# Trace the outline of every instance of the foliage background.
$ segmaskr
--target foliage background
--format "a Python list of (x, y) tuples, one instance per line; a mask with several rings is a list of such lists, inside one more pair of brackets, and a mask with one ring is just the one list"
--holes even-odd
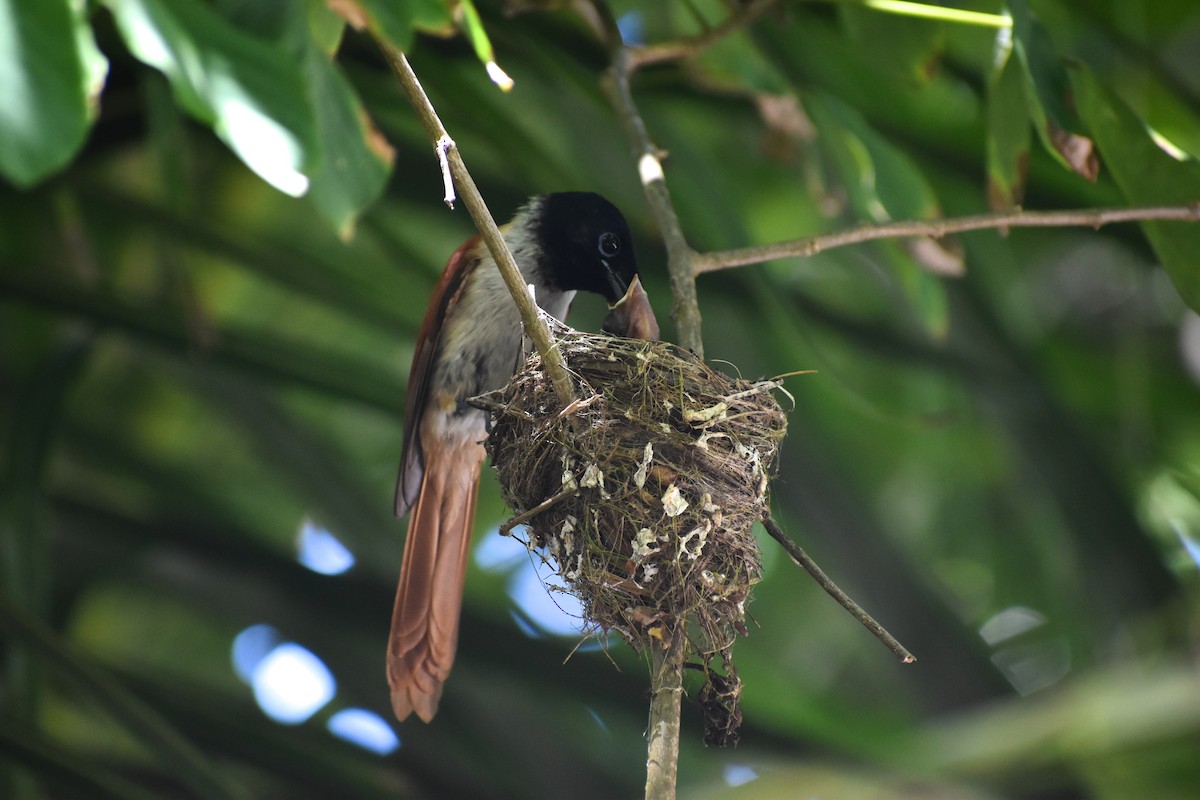
[[(333, 712), (357, 706), (388, 716), (382, 656), (404, 529), (389, 513), (411, 342), (443, 260), (471, 230), (465, 213), (445, 210), (432, 150), (374, 46), (317, 3), (129, 0), (35, 4), (0, 1), (0, 170), (0, 475), (3, 647), (0, 764), (4, 797), (637, 797), (643, 776), (644, 666), (622, 646), (569, 654), (579, 637), (525, 634), (501, 574), (472, 567), (457, 667), (435, 723), (397, 725), (402, 747), (378, 757), (328, 734)], [(796, 402), (774, 493), (777, 515), (813, 556), (920, 658), (903, 668), (768, 543), (751, 635), (737, 647), (746, 721), (737, 750), (704, 750), (694, 709), (686, 709), (680, 792), (687, 797), (858, 797), (1190, 798), (1200, 783), (1197, 556), (1200, 533), (1200, 336), (1196, 226), (1157, 225), (970, 233), (946, 245), (961, 278), (932, 273), (948, 256), (888, 241), (701, 277), (706, 353), (749, 376), (818, 369), (787, 384)], [(1018, 201), (1030, 209), (1192, 202), (1200, 198), (1200, 9), (1190, 0), (1014, 2), (1020, 59), (997, 70), (995, 29), (891, 15), (850, 3), (787, 2), (702, 55), (640, 71), (633, 88), (652, 136), (668, 153), (668, 182), (690, 244), (702, 251), (776, 241), (881, 219), (974, 213)], [(448, 33), (445, 4), (362, 2), (376, 33), (404, 45), (496, 215), (503, 220), (528, 194), (576, 187), (603, 191), (631, 218), (649, 292), (665, 323), (670, 301), (663, 260), (624, 135), (598, 84), (609, 56), (569, 4), (513, 17), (492, 1), (477, 4), (489, 41)], [(319, 655), (337, 679), (337, 696), (308, 722), (290, 727), (268, 720), (230, 664), (233, 637), (260, 622)], [(724, 18), (722, 3), (613, 3), (627, 35), (655, 42), (694, 34)], [(332, 530), (357, 558), (349, 573), (321, 576), (296, 562), (296, 533), (306, 519)], [(1074, 172), (1034, 132), (1039, 115), (1098, 144), (1101, 168), (1094, 184)], [(492, 530), (505, 512), (486, 479), (477, 527)], [(489, 46), (516, 86), (505, 95), (484, 74)], [(602, 311), (581, 300), (573, 322), (594, 328)], [(1153, 144), (1143, 122), (1177, 148), (1177, 159)], [(999, 14), (999, 2), (959, 2), (955, 6)]]

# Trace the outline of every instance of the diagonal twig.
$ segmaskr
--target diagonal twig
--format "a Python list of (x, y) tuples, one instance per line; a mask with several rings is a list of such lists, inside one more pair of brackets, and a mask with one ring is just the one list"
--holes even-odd
[[(449, 171), (467, 209), (489, 250), (520, 313), (525, 330), (540, 355), (558, 400), (565, 408), (575, 399), (575, 393), (561, 353), (553, 341), (546, 325), (539, 317), (536, 304), (530, 296), (518, 267), (468, 170), (456, 145), (447, 132), (405, 55), (381, 37), (377, 42), (422, 123), (428, 137), (433, 142), (440, 162), (449, 166)], [(453, 200), (453, 186), (447, 181), (445, 198), (449, 205)]]
[(779, 543), (795, 562), (809, 573), (822, 589), (841, 605), (901, 660), (904, 664), (913, 663), (917, 660), (908, 650), (840, 588), (815, 562), (807, 553), (788, 536), (768, 513), (762, 521), (768, 533)]

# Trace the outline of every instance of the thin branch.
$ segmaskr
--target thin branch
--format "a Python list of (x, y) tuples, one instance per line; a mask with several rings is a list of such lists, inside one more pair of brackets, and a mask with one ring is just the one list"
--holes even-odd
[(683, 58), (697, 53), (715, 44), (727, 36), (754, 21), (772, 7), (778, 4), (778, 0), (754, 0), (728, 16), (721, 24), (701, 34), (672, 41), (640, 46), (625, 47), (629, 54), (629, 74), (644, 66)]
[(822, 589), (840, 604), (904, 663), (912, 663), (917, 660), (908, 650), (840, 588), (815, 562), (801, 547), (791, 540), (769, 514), (762, 521), (768, 533), (779, 543), (795, 562), (809, 573)]
[(1052, 211), (1017, 211), (981, 214), (950, 219), (901, 221), (864, 225), (840, 231), (773, 244), (700, 254), (692, 253), (691, 261), (695, 275), (790, 257), (808, 257), (833, 248), (879, 239), (924, 236), (939, 238), (952, 234), (985, 229), (1003, 229), (1015, 227), (1062, 227), (1079, 226), (1097, 229), (1108, 224), (1133, 221), (1168, 220), (1191, 222), (1200, 221), (1200, 201), (1186, 205)]
[(666, 184), (659, 151), (652, 143), (643, 120), (638, 111), (630, 90), (630, 50), (622, 45), (614, 54), (604, 86), (632, 145), (648, 205), (666, 246), (668, 267), (672, 292), (672, 316), (676, 324), (679, 344), (703, 358), (703, 345), (701, 333), (701, 319), (695, 287), (695, 269), (691, 261), (693, 251), (686, 241)]
[(612, 44), (611, 65), (605, 80), (605, 89), (631, 143), (648, 205), (665, 243), (672, 294), (672, 316), (676, 324), (678, 343), (703, 358), (701, 319), (695, 286), (695, 277), (699, 272), (692, 260), (695, 253), (688, 244), (679, 221), (666, 184), (662, 164), (663, 154), (652, 142), (632, 94), (629, 82), (637, 69), (645, 65), (683, 58), (698, 53), (752, 22), (778, 3), (778, 0), (754, 0), (730, 15), (719, 25), (697, 36), (647, 46), (625, 46), (610, 8), (601, 0), (593, 0), (593, 5)]
[[(404, 54), (382, 38), (378, 44), (417, 114), (441, 162), (449, 164), (450, 172), (467, 209), (495, 261), (521, 316), (526, 333), (534, 343), (560, 403), (565, 407), (575, 399), (575, 392), (560, 352), (551, 338), (546, 324), (539, 318), (536, 304), (529, 294), (525, 282), (515, 261), (495, 223), (456, 146), (446, 130)], [(446, 197), (449, 202), (454, 195), (449, 186)]]
[(560, 502), (579, 493), (578, 486), (570, 486), (547, 498), (532, 508), (511, 518), (500, 525), (498, 531), (501, 536), (510, 536), (513, 529), (556, 505)]

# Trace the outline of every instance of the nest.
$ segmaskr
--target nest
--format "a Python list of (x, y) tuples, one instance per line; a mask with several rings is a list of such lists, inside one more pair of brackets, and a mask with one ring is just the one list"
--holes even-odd
[[(517, 514), (505, 527), (526, 523), (531, 546), (545, 547), (567, 589), (582, 601), (585, 623), (606, 631), (616, 630), (637, 649), (671, 644), (679, 635), (707, 681), (699, 696), (706, 721), (706, 741), (717, 744), (736, 742), (740, 686), (729, 652), (737, 633), (745, 636), (745, 608), (752, 586), (761, 578), (760, 553), (751, 528), (768, 510), (768, 484), (787, 419), (771, 392), (779, 382), (734, 380), (713, 370), (696, 357), (672, 344), (581, 333), (551, 321), (551, 330), (576, 384), (578, 399), (563, 412), (538, 355), (531, 355), (507, 386), (471, 401), (491, 414), (491, 431), (486, 442), (506, 500)], [(720, 654), (722, 675), (712, 662)]]

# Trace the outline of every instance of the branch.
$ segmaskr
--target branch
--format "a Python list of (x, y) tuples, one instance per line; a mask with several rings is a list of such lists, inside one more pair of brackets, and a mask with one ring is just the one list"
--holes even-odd
[(672, 316), (676, 324), (679, 344), (703, 358), (701, 319), (695, 286), (695, 276), (701, 272), (692, 261), (696, 253), (687, 243), (666, 185), (662, 164), (663, 154), (654, 146), (632, 95), (630, 81), (635, 71), (645, 65), (683, 58), (698, 53), (752, 22), (777, 4), (778, 0), (754, 0), (728, 16), (721, 24), (702, 34), (674, 41), (642, 46), (625, 46), (610, 8), (601, 0), (593, 0), (593, 6), (603, 23), (612, 46), (611, 65), (606, 77), (605, 89), (631, 143), (648, 204), (665, 244), (672, 294)]
[(778, 0), (754, 0), (737, 11), (731, 14), (720, 24), (702, 34), (673, 41), (647, 45), (625, 47), (629, 54), (629, 70), (630, 74), (643, 66), (679, 59), (695, 54), (715, 44), (727, 36), (754, 21), (773, 6), (777, 5)]
[(672, 292), (672, 316), (676, 324), (679, 344), (703, 358), (701, 320), (695, 286), (696, 271), (691, 260), (694, 252), (686, 241), (666, 184), (659, 151), (652, 143), (632, 96), (629, 83), (632, 70), (630, 49), (621, 45), (616, 51), (605, 82), (605, 88), (632, 145), (647, 202), (667, 249), (667, 260)]
[[(377, 39), (378, 44), (417, 114), (443, 166), (447, 165), (467, 209), (491, 254), (519, 311), (525, 330), (539, 354), (560, 403), (566, 408), (575, 398), (575, 392), (560, 352), (550, 336), (548, 328), (538, 316), (538, 310), (515, 261), (495, 223), (456, 146), (446, 130), (404, 54), (385, 40)], [(445, 199), (449, 205), (453, 199), (453, 187), (447, 182)]]
[(647, 752), (647, 776), (644, 795), (647, 800), (675, 800), (676, 794), (680, 732), (680, 720), (684, 661), (686, 650), (686, 626), (679, 621), (666, 625), (666, 642), (661, 646), (651, 643), (651, 692)]
[(1081, 226), (1097, 229), (1105, 225), (1120, 222), (1153, 220), (1200, 221), (1200, 200), (1189, 205), (1052, 211), (1017, 211), (981, 214), (949, 219), (901, 221), (864, 225), (840, 231), (773, 244), (700, 254), (693, 253), (691, 259), (694, 275), (790, 257), (808, 257), (833, 248), (879, 239), (921, 236), (940, 238), (950, 234), (987, 229), (1004, 229), (1014, 227), (1058, 227)]
[(901, 660), (904, 664), (913, 663), (917, 660), (908, 650), (840, 588), (815, 562), (802, 548), (789, 538), (774, 519), (768, 514), (762, 521), (768, 533), (777, 541), (799, 566), (805, 569), (821, 588), (841, 605)]

